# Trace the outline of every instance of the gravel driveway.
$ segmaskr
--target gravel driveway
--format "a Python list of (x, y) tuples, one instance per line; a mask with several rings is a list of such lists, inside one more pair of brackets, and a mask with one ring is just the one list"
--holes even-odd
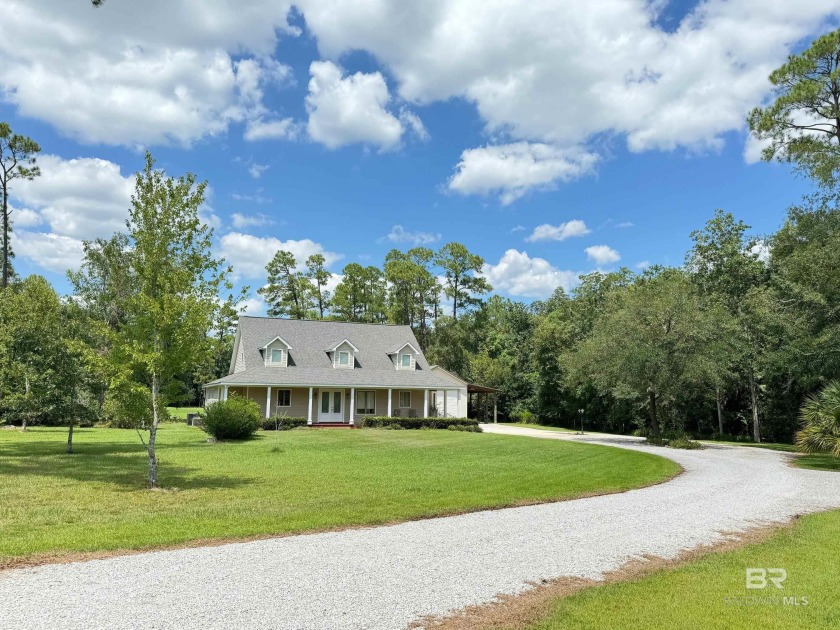
[(673, 558), (680, 550), (720, 539), (720, 533), (813, 511), (840, 507), (840, 477), (833, 473), (802, 470), (786, 465), (787, 454), (752, 448), (710, 448), (699, 451), (652, 449), (615, 436), (578, 435), (487, 425), (487, 431), (551, 439), (575, 439), (655, 452), (679, 462), (686, 472), (665, 484), (614, 495), (411, 522), (393, 526), (289, 537), (211, 547), (149, 553), (85, 562), (0, 572), (0, 629), (110, 628), (280, 628), (309, 629), (401, 628), (418, 617), (488, 601), (499, 592), (518, 593), (528, 581), (565, 576), (597, 577), (641, 553)]

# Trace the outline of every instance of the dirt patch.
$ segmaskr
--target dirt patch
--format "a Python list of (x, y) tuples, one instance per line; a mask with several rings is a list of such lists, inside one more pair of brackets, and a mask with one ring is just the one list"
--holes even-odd
[(778, 531), (792, 526), (799, 517), (795, 517), (786, 523), (758, 527), (742, 532), (724, 532), (725, 539), (715, 544), (703, 545), (682, 551), (677, 557), (670, 559), (654, 556), (645, 556), (632, 559), (617, 569), (604, 574), (602, 581), (576, 577), (565, 577), (529, 584), (531, 588), (517, 595), (500, 594), (491, 602), (462, 609), (441, 617), (424, 617), (410, 624), (409, 629), (460, 630), (510, 630), (528, 627), (546, 616), (557, 599), (568, 597), (584, 589), (617, 582), (637, 580), (659, 571), (674, 569), (690, 563), (712, 553), (722, 553), (765, 541)]

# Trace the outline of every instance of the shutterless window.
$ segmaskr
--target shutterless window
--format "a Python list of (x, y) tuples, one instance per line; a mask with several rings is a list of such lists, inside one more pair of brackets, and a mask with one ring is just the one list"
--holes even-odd
[(360, 390), (356, 392), (357, 399), (356, 402), (356, 413), (360, 415), (371, 415), (375, 414), (375, 391), (371, 391)]
[(340, 353), (339, 351), (339, 364), (342, 365), (349, 365), (350, 357), (350, 353), (345, 351), (341, 351)]
[(402, 354), (401, 357), (401, 367), (406, 368), (410, 368), (411, 364), (411, 355), (409, 354)]
[(277, 396), (277, 407), (287, 407), (291, 406), (291, 389), (279, 389)]
[(282, 359), (283, 353), (282, 349), (272, 349), (271, 354), (271, 363), (282, 363)]
[(399, 406), (402, 408), (407, 408), (411, 407), (411, 391), (399, 391)]

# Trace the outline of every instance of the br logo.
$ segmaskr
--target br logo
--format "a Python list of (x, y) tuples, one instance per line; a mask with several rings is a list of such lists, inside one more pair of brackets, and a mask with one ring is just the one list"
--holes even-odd
[(763, 589), (768, 586), (768, 582), (779, 589), (783, 589), (783, 583), (787, 577), (786, 570), (779, 568), (746, 568), (746, 589)]

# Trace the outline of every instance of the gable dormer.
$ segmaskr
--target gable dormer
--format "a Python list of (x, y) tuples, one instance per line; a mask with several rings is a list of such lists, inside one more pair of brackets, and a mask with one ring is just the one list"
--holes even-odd
[(410, 343), (405, 343), (403, 346), (390, 354), (397, 370), (412, 371), (416, 369), (416, 359), (420, 352)]
[(263, 355), (265, 367), (288, 367), (289, 361), (289, 352), (292, 348), (282, 337), (277, 336), (259, 350)]
[(326, 351), (331, 358), (334, 369), (355, 369), (355, 359), (358, 349), (349, 340), (345, 339)]

